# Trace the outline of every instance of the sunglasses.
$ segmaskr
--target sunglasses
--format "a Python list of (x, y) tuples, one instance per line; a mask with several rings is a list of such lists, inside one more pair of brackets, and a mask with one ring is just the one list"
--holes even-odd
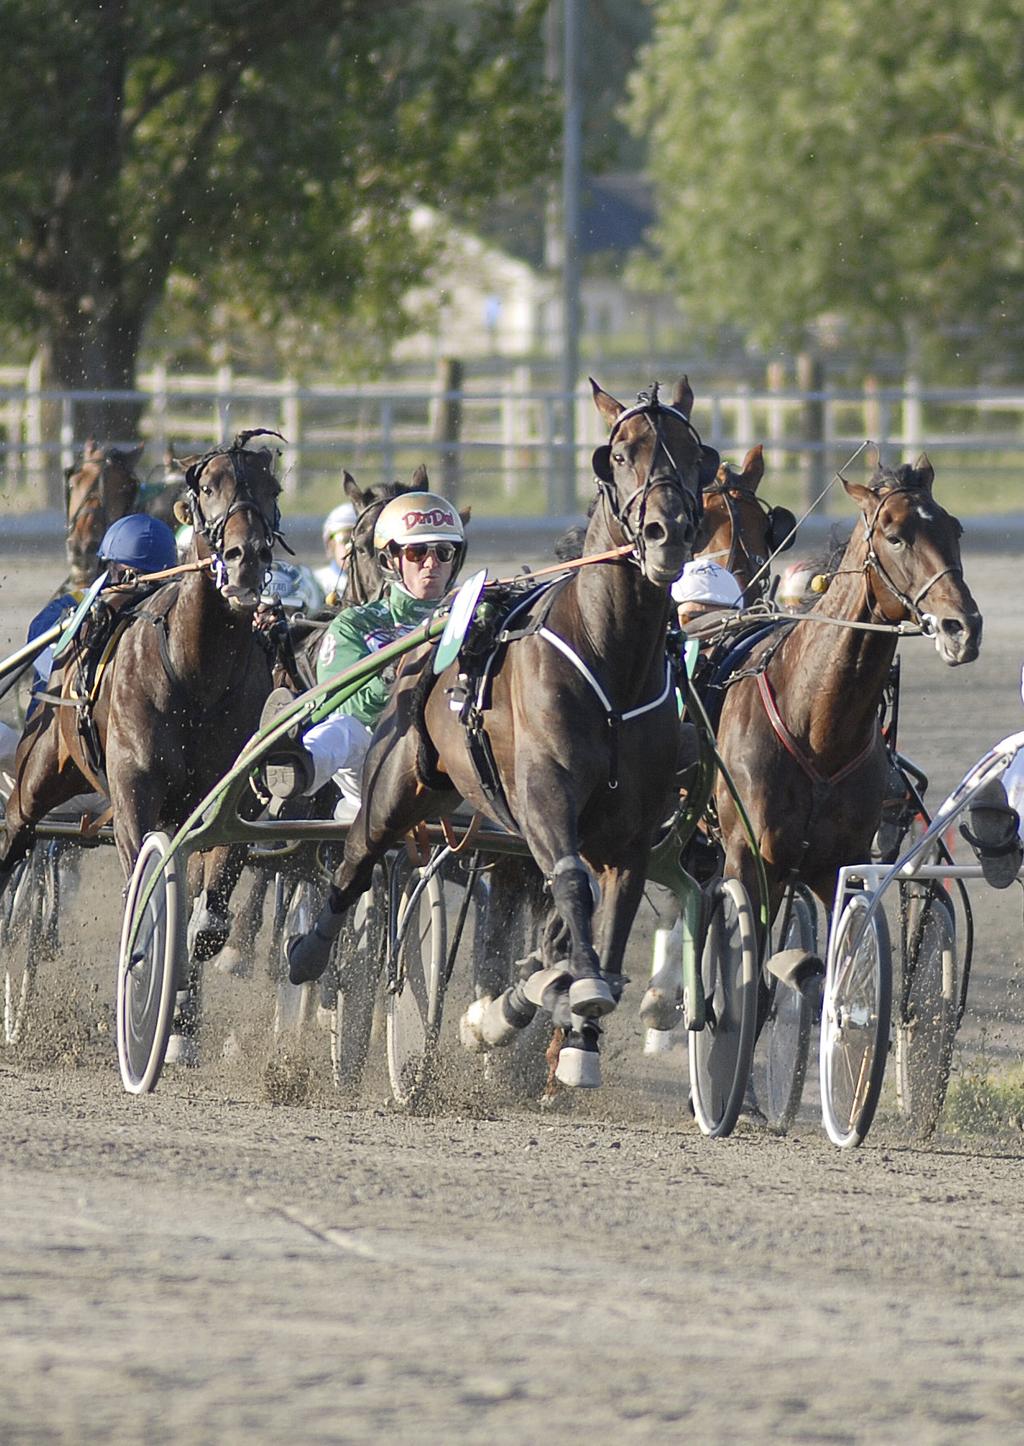
[(441, 541), (441, 542), (405, 544), (400, 550), (403, 559), (410, 562), (421, 563), (430, 552), (442, 563), (449, 563), (454, 560), (457, 548), (453, 543)]

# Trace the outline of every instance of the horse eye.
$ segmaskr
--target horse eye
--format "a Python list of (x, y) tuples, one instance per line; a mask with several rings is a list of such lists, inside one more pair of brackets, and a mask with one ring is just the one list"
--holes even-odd
[(897, 535), (886, 535), (886, 540), (889, 545), (897, 549), (901, 548), (905, 545), (903, 539)]
[(202, 485), (200, 489), (203, 495), (210, 496), (213, 490), (209, 485)]
[(612, 460), (617, 464), (625, 464), (626, 460), (625, 454), (621, 452), (617, 452), (613, 454)]

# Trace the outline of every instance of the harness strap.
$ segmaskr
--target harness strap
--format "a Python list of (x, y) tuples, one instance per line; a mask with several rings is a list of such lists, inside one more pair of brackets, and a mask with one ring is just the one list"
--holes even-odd
[(831, 775), (824, 774), (802, 748), (781, 717), (772, 685), (763, 671), (757, 674), (758, 690), (768, 718), (779, 740), (815, 786), (830, 789), (857, 770), (874, 750), (876, 737), (870, 738), (867, 744), (856, 756)]

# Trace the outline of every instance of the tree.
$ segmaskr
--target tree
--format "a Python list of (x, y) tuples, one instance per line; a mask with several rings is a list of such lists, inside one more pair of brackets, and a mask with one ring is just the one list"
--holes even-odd
[(983, 328), (990, 346), (1018, 345), (1024, 317), (1024, 138), (1019, 11), (1013, 0), (976, 0), (969, 6), (945, 0), (774, 0), (758, 5), (725, 0), (657, 0), (655, 33), (632, 79), (631, 121), (649, 137), (649, 166), (658, 188), (660, 221), (657, 237), (666, 272), (693, 315), (706, 322), (733, 322), (770, 343), (791, 340), (824, 312), (838, 312), (868, 345), (935, 336), (950, 325)]
[[(16, 324), (48, 344), (54, 381), (65, 388), (131, 389), (142, 337), (173, 276), (188, 278), (205, 304), (243, 302), (270, 321), (350, 311), (386, 334), (400, 326), (400, 298), (426, 261), (407, 223), (410, 206), (421, 199), (465, 217), (499, 191), (551, 167), (555, 117), (542, 83), (541, 0), (217, 0), (85, 0), (71, 8), (57, 0), (0, 0), (0, 22), (9, 63), (0, 99), (0, 124), (6, 140), (0, 178), (0, 324)], [(84, 427), (106, 437), (132, 435), (135, 412), (100, 404), (75, 410)]]

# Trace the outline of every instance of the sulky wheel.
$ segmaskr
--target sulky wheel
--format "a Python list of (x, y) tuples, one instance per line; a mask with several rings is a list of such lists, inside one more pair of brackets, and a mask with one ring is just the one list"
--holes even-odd
[(882, 909), (877, 909), (867, 927), (863, 927), (869, 900), (862, 894), (853, 894), (844, 909), (829, 950), (829, 961), (823, 990), (819, 1066), (823, 1121), (830, 1140), (842, 1149), (861, 1144), (870, 1126), (880, 1095), (888, 1048), (891, 1007), (891, 959), (887, 924)]
[[(815, 980), (800, 988), (774, 979), (769, 1012), (762, 1033), (765, 1056), (766, 1080), (762, 1103), (767, 1121), (783, 1133), (793, 1121), (799, 1108), (805, 1078), (819, 982)], [(777, 941), (776, 950), (800, 949), (806, 953), (815, 953), (817, 948), (816, 911), (813, 898), (803, 886), (796, 886), (785, 934)]]
[(902, 1006), (896, 1024), (897, 1095), (900, 1112), (908, 1120), (915, 1135), (926, 1137), (934, 1131), (943, 1107), (950, 1071), (957, 1024), (961, 974), (952, 901), (944, 889), (937, 885), (924, 891), (916, 888), (907, 901), (903, 943), (903, 983)]
[(30, 853), (15, 866), (6, 890), (0, 902), (0, 941), (4, 970), (4, 1040), (7, 1045), (17, 1045), (24, 1036), (41, 950), (40, 946), (44, 924), (44, 896), (36, 853)]
[(334, 1081), (339, 1090), (356, 1090), (360, 1084), (369, 1051), (378, 983), (386, 940), (387, 894), (383, 869), (377, 868), (371, 888), (352, 907), (336, 948), (334, 962), (337, 973), (337, 992), (331, 1035), (331, 1050)]
[(414, 869), (403, 882), (396, 877), (392, 891), (397, 947), (390, 965), (386, 1003), (387, 1061), (393, 1097), (398, 1104), (408, 1107), (417, 1103), (429, 1084), (430, 1069), (436, 1049), (446, 983), (447, 933), (444, 886), (438, 873), (432, 873), (424, 884), (420, 870)]
[(164, 832), (149, 833), (143, 841), (128, 887), (118, 966), (116, 1016), (119, 1065), (125, 1089), (134, 1095), (154, 1090), (163, 1065), (172, 1024), (179, 973), (186, 967), (185, 913), (183, 891), (185, 887), (184, 860), (170, 853), (170, 840)]
[(696, 1120), (704, 1134), (717, 1138), (730, 1134), (740, 1113), (751, 1068), (755, 1037), (758, 958), (755, 925), (748, 895), (738, 879), (716, 880), (709, 885), (704, 896), (705, 927), (701, 966), (707, 1017), (704, 1029), (689, 1032), (689, 1059), (691, 1096)]

